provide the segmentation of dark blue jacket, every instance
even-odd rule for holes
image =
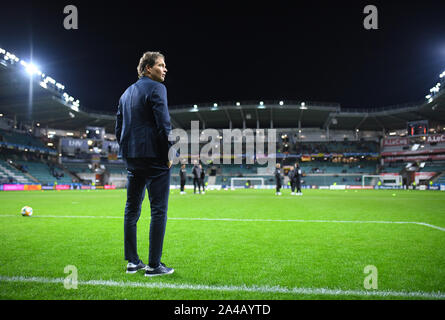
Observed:
[[[119,145],[119,153],[124,159],[133,158],[156,158],[164,161],[168,161],[168,151],[172,144],[168,138],[171,131],[171,125],[167,102],[167,94],[166,87],[162,84],[144,76],[128,88],[121,96],[116,117],[116,123],[115,130],[117,141]]]

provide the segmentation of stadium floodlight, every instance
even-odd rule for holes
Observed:
[[[15,55],[9,52],[7,52],[5,58],[6,60],[6,57],[12,61],[14,62],[18,62],[20,59]]]
[[[267,107],[265,106],[263,101],[260,101],[258,106],[256,107],[259,109],[264,109]]]
[[[218,107],[218,104],[216,103],[213,104],[214,107]]]
[[[38,69],[38,68],[35,64],[31,63],[24,65],[25,66],[25,70],[28,74],[32,76],[32,75],[41,73]]]
[[[56,81],[52,78],[48,76],[44,79],[45,82],[49,82],[54,85],[56,84]]]
[[[281,106],[285,103],[283,101],[279,101],[279,105]]]
[[[240,102],[236,102],[236,106],[240,106]]]

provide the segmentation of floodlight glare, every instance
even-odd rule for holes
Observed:
[[[30,75],[33,75],[38,73],[42,74],[41,73],[38,69],[37,66],[32,63],[28,64],[27,65],[25,68],[26,72]]]

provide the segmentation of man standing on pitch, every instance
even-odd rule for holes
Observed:
[[[289,173],[289,175],[291,183],[291,191],[292,189],[291,195],[302,195],[301,188],[301,169],[298,162],[296,163],[295,163],[294,167]],[[295,189],[297,189],[296,191],[295,193]]]
[[[180,194],[186,194],[184,188],[185,190],[186,178],[187,176],[186,165],[184,164],[181,165],[180,174]]]
[[[277,162],[275,171],[276,187],[276,195],[281,195],[281,191],[282,184],[281,167],[279,163],[278,164]]]
[[[201,164],[199,164],[199,167],[201,171],[200,178],[200,183],[202,187],[203,193],[204,195],[205,193],[205,169],[203,169]]]
[[[200,166],[196,161],[192,170],[193,175],[194,193],[195,195],[196,193],[196,188],[198,187],[199,194],[201,194],[201,170]]]
[[[119,152],[126,163],[127,171],[127,197],[124,221],[124,244],[125,258],[128,262],[127,267],[127,273],[133,273],[145,268],[145,276],[155,276],[174,273],[174,269],[166,267],[161,261],[162,251],[167,219],[167,213],[170,184],[170,172],[171,162],[168,156],[169,150],[172,144],[168,138],[171,131],[170,115],[168,111],[166,87],[161,83],[164,81],[167,70],[163,55],[158,52],[145,52],[141,58],[137,68],[139,80],[126,89],[120,98],[116,119],[116,137],[119,144]],[[151,215],[149,238],[149,262],[147,267],[140,259],[137,252],[137,224],[141,211],[141,207],[145,194],[147,188],[150,203]]]

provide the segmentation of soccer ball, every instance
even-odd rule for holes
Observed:
[[[28,206],[24,206],[21,211],[22,216],[32,216],[33,212],[33,209],[32,208]]]

